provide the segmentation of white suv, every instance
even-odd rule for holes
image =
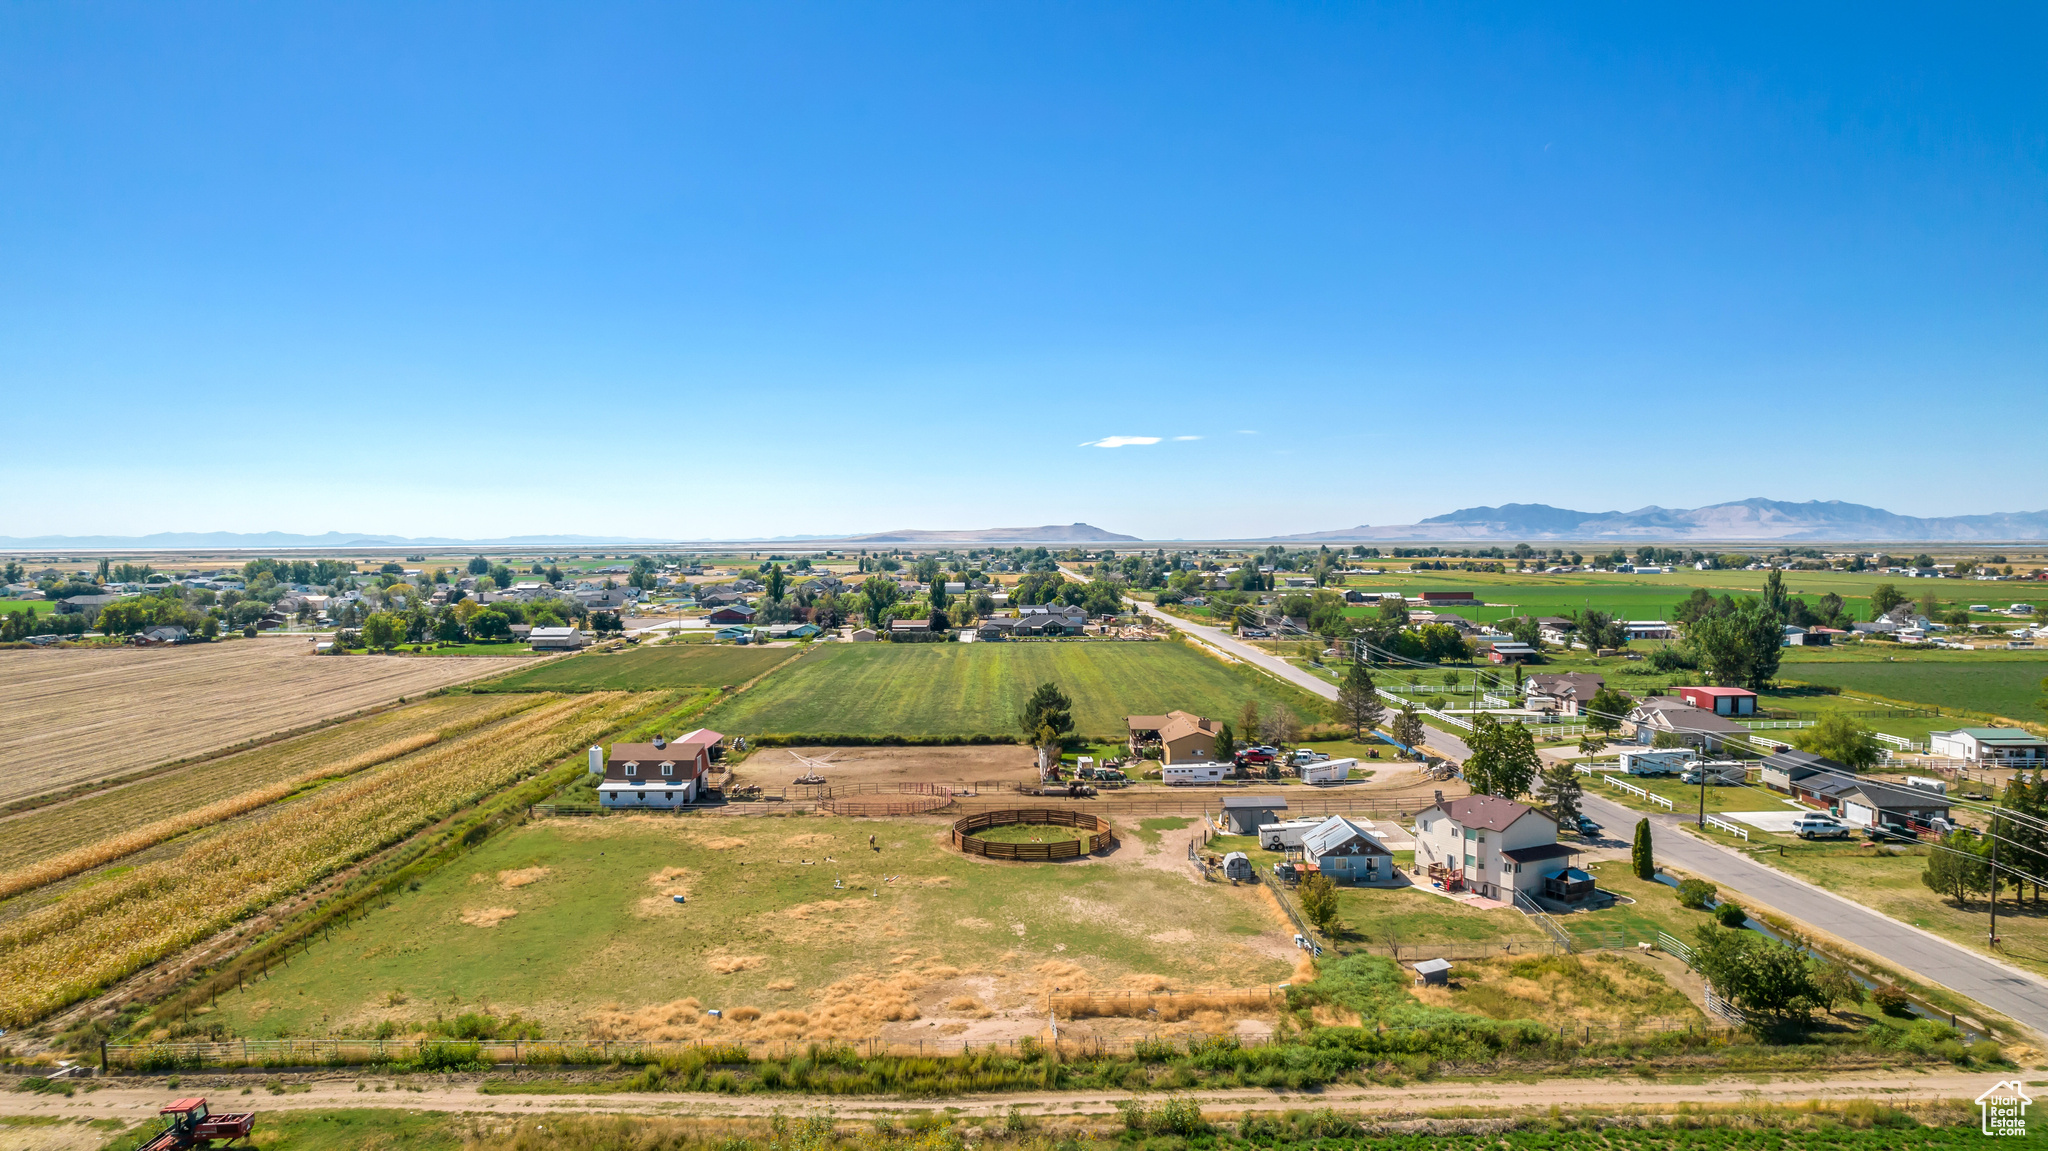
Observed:
[[[1793,825],[1794,834],[1803,839],[1828,838],[1849,838],[1850,828],[1825,815],[1811,814],[1800,817]]]

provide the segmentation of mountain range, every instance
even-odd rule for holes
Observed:
[[[1442,542],[1470,540],[1599,542],[1605,540],[1676,541],[1902,541],[1931,542],[2048,540],[2048,511],[2005,513],[1928,518],[1904,516],[1871,506],[1835,501],[1789,502],[1755,498],[1689,509],[1649,506],[1632,511],[1584,512],[1539,503],[1466,508],[1405,525],[1364,525],[1342,530],[1273,537],[1276,542],[1424,540]]]
[[[1115,533],[1083,523],[1067,525],[961,530],[902,530],[861,535],[808,535],[721,541],[575,535],[527,535],[485,539],[423,537],[333,532],[316,535],[285,533],[169,532],[138,536],[56,536],[16,537],[0,536],[0,550],[52,549],[79,550],[129,548],[148,550],[232,549],[247,550],[314,548],[332,549],[401,548],[448,546],[500,548],[626,545],[643,546],[678,546],[716,542],[762,543],[793,542],[821,545],[907,544],[948,542],[995,544],[1139,542],[1137,537]]]

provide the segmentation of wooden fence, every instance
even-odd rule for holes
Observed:
[[[950,836],[953,846],[968,854],[997,859],[1024,861],[1045,861],[1076,858],[1108,849],[1116,844],[1114,833],[1109,822],[1092,814],[1064,809],[1003,809],[970,815],[955,822]],[[971,833],[992,827],[1018,824],[1069,827],[1096,832],[1085,840],[1065,839],[1048,843],[1012,843],[976,838]]]

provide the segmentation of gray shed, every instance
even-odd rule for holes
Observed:
[[[1222,818],[1233,834],[1255,835],[1262,824],[1276,823],[1276,813],[1286,811],[1288,804],[1285,797],[1276,795],[1230,796],[1222,800]]]
[[[1451,961],[1442,959],[1432,959],[1418,962],[1412,965],[1418,976],[1417,984],[1446,985],[1448,980],[1448,974],[1452,967]]]
[[[1223,859],[1223,870],[1226,878],[1236,881],[1250,882],[1255,878],[1254,869],[1246,854],[1242,852],[1230,852]]]

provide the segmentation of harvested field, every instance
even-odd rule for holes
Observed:
[[[602,694],[551,702],[479,732],[415,752],[322,789],[314,796],[225,829],[175,857],[142,864],[67,891],[60,898],[0,925],[0,1026],[18,1027],[179,950],[529,774],[558,764],[617,726],[634,707],[629,698]],[[522,892],[551,890],[546,882],[492,893],[499,899]]]
[[[614,690],[639,691],[740,685],[796,655],[790,648],[670,645],[636,647],[625,651],[588,653],[523,669],[487,685],[486,691],[571,691]]]
[[[244,751],[198,762],[0,821],[0,898],[109,862],[186,832],[251,811],[319,781],[344,776],[459,735],[542,701],[542,697],[500,697],[457,695],[427,700]]]
[[[0,732],[0,760],[10,767],[0,778],[0,803],[214,751],[491,673],[503,667],[498,661],[367,656],[319,658],[300,640],[278,638],[152,649],[0,650],[0,712],[9,718]]]

